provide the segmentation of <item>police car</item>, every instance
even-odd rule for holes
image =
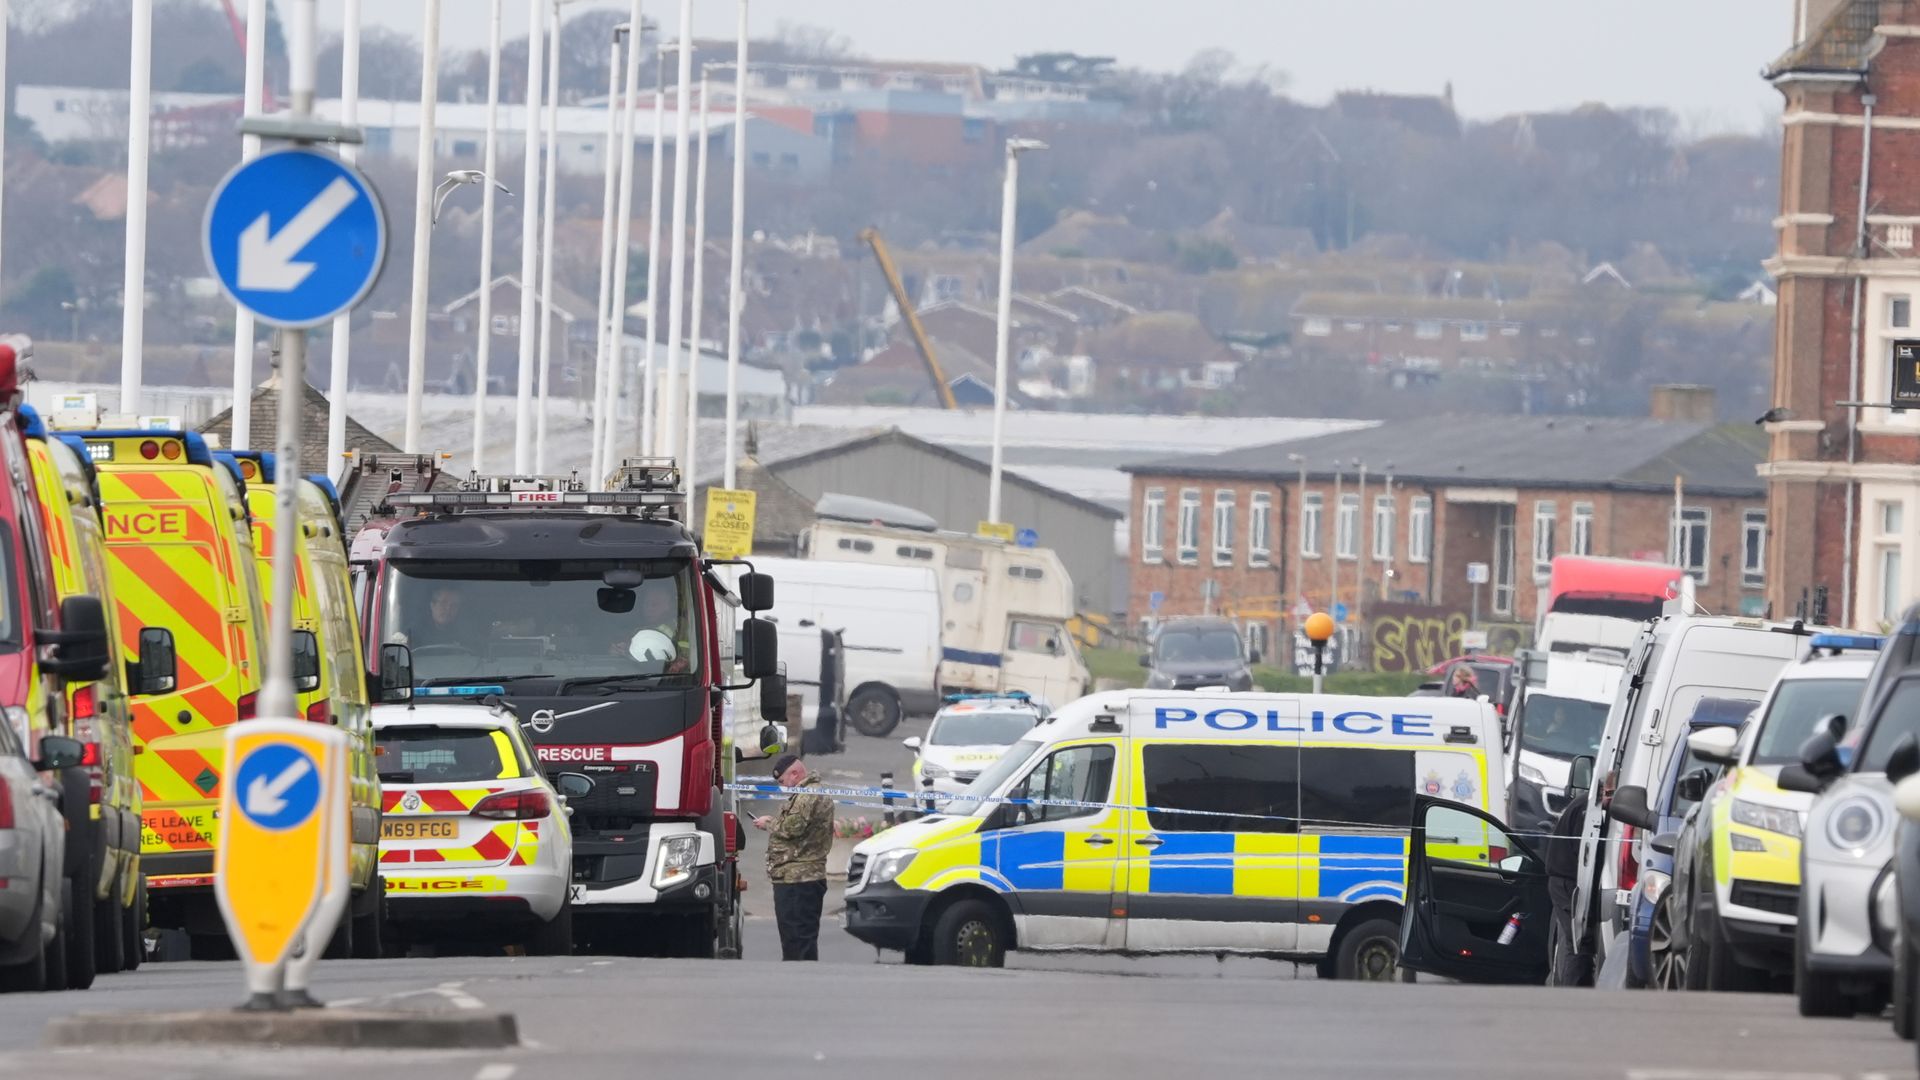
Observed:
[[[915,791],[933,798],[934,806],[944,805],[952,794],[962,791],[1046,715],[1045,705],[1018,690],[1007,694],[949,695],[925,737],[915,736],[902,740],[906,748],[915,752],[912,770]]]
[[[1097,693],[1062,707],[1014,744],[941,813],[896,827],[858,844],[850,859],[844,928],[867,944],[903,951],[910,963],[1000,966],[1009,950],[1073,950],[1130,953],[1238,953],[1312,961],[1328,977],[1386,979],[1396,977],[1409,828],[1419,795],[1476,811],[1505,805],[1499,719],[1490,705],[1477,700],[1349,697],[1332,695],[1130,690]]]
[[[501,710],[446,704],[378,707],[373,712],[383,809],[379,862],[388,901],[389,936],[404,943],[416,940],[495,938],[538,955],[569,955],[573,947],[572,910],[569,895],[572,841],[564,792],[583,794],[592,788],[586,777],[563,773],[550,785],[515,717]]]

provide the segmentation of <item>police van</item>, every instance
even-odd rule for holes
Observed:
[[[1505,806],[1499,718],[1486,702],[1458,699],[1131,690],[1100,693],[1073,702],[1040,723],[939,814],[890,829],[856,846],[850,863],[844,927],[863,942],[904,952],[909,963],[1001,966],[1009,950],[1071,950],[1128,953],[1237,953],[1316,962],[1326,978],[1395,978],[1409,828],[1416,794],[1452,800],[1476,809]]]

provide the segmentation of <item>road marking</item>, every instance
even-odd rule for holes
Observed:
[[[597,960],[591,962],[590,966],[595,967],[606,966],[610,966],[614,963],[610,960]]]
[[[1626,1073],[1626,1080],[1846,1080],[1840,1073],[1793,1073],[1766,1071],[1709,1069],[1705,1070],[1681,1069],[1629,1069]]]
[[[517,1065],[505,1063],[492,1063],[480,1068],[475,1075],[474,1080],[509,1080],[517,1071]]]

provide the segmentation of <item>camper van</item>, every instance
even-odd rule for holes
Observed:
[[[836,496],[828,495],[816,507],[820,519],[800,540],[805,559],[932,568],[939,577],[942,614],[940,680],[942,692],[987,693],[1022,690],[1051,702],[1069,701],[1084,695],[1090,687],[1089,672],[1066,625],[1076,614],[1073,584],[1057,554],[1048,548],[1021,547],[989,538],[935,529],[929,518],[902,526],[871,512],[877,504],[862,499],[842,512]]]
[[[782,655],[790,658],[804,651],[800,638],[811,639],[805,647],[818,648],[820,628],[839,632],[842,638],[847,696],[845,717],[854,729],[873,737],[888,735],[905,715],[931,716],[939,706],[938,675],[942,655],[940,583],[932,567],[877,567],[867,563],[759,558],[755,567],[776,577],[780,584],[774,609],[766,616],[777,625],[783,646]],[[785,648],[788,638],[795,639],[792,650]]]

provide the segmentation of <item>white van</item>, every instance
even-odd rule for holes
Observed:
[[[941,813],[892,828],[857,845],[849,863],[844,927],[863,942],[904,952],[908,962],[1000,967],[1008,950],[1074,950],[1125,953],[1238,953],[1313,961],[1324,976],[1380,980],[1396,978],[1409,828],[1418,795],[1478,810],[1505,805],[1499,718],[1489,703],[1468,699],[1351,697],[1332,695],[1130,690],[1097,693],[1065,705],[1011,747]]]
[[[775,608],[762,616],[776,623],[782,642],[781,656],[788,657],[787,638],[811,637],[817,649],[817,629],[841,631],[845,654],[847,721],[857,730],[874,737],[889,734],[904,715],[931,715],[939,706],[938,672],[941,660],[941,602],[937,574],[929,567],[886,566],[840,561],[755,558],[755,567],[777,580]]]
[[[986,537],[831,518],[832,497],[821,500],[822,518],[801,540],[806,559],[931,568],[938,575],[941,613],[941,692],[990,693],[1020,690],[1050,701],[1069,701],[1087,692],[1091,677],[1067,624],[1076,617],[1073,583],[1058,555],[1049,548],[1021,547]]]

